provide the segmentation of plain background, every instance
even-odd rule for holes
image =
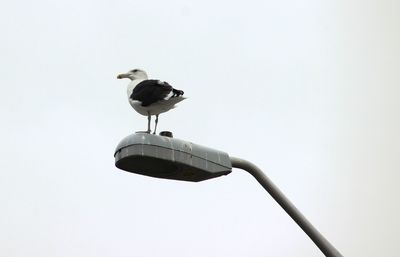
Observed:
[[[260,166],[304,214],[345,256],[398,256],[400,246],[398,238],[400,226],[399,176],[400,166],[400,34],[400,1],[182,1],[75,1],[18,0],[0,2],[1,157],[0,162],[0,255],[11,257],[65,257],[166,256],[177,257],[215,256],[250,257],[267,256],[323,256],[311,241],[250,175],[238,169],[228,176],[200,183],[161,180],[127,173],[114,168],[113,152],[118,142],[126,135],[146,128],[146,118],[133,112],[126,99],[127,80],[116,80],[117,74],[135,68],[145,69],[151,77],[164,80],[184,91],[188,98],[176,109],[160,116],[159,130],[171,130],[176,137],[225,151],[231,155],[247,159]]]

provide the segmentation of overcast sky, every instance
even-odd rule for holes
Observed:
[[[135,68],[145,69],[150,77],[164,80],[184,91],[188,98],[175,109],[160,116],[159,130],[171,130],[175,137],[224,151],[257,164],[336,248],[346,256],[399,256],[400,178],[400,4],[399,0],[367,1],[182,1],[83,1],[17,0],[0,2],[0,81],[2,96],[0,103],[1,126],[0,191],[0,255],[10,257],[205,257],[254,257],[269,256],[304,257],[323,256],[317,247],[249,174],[237,169],[228,176],[198,183],[163,180],[128,173],[115,169],[113,154],[117,143],[127,135],[147,128],[147,119],[133,111],[126,98],[127,80],[116,80],[117,74]]]

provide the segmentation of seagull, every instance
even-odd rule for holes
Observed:
[[[116,77],[119,79],[128,78],[132,81],[128,84],[127,93],[129,102],[133,109],[140,114],[148,117],[148,127],[146,133],[151,133],[150,127],[151,121],[151,116],[155,114],[155,126],[153,134],[156,134],[159,114],[169,111],[171,109],[175,108],[175,105],[185,99],[183,96],[184,92],[181,90],[174,89],[171,85],[164,81],[152,79],[148,79],[146,72],[140,69],[134,69],[124,73],[120,74]]]

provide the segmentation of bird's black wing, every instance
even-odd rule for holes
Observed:
[[[141,82],[134,88],[130,97],[132,100],[136,100],[140,101],[142,106],[148,106],[158,101],[165,99],[168,95],[173,90],[172,86],[165,82],[163,82],[159,80],[145,80]]]

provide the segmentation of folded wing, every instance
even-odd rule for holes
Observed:
[[[148,106],[154,103],[162,100],[166,100],[170,97],[176,96],[176,90],[172,86],[165,82],[158,80],[145,80],[141,82],[134,88],[130,97],[133,101],[134,100],[140,101],[142,106]]]

